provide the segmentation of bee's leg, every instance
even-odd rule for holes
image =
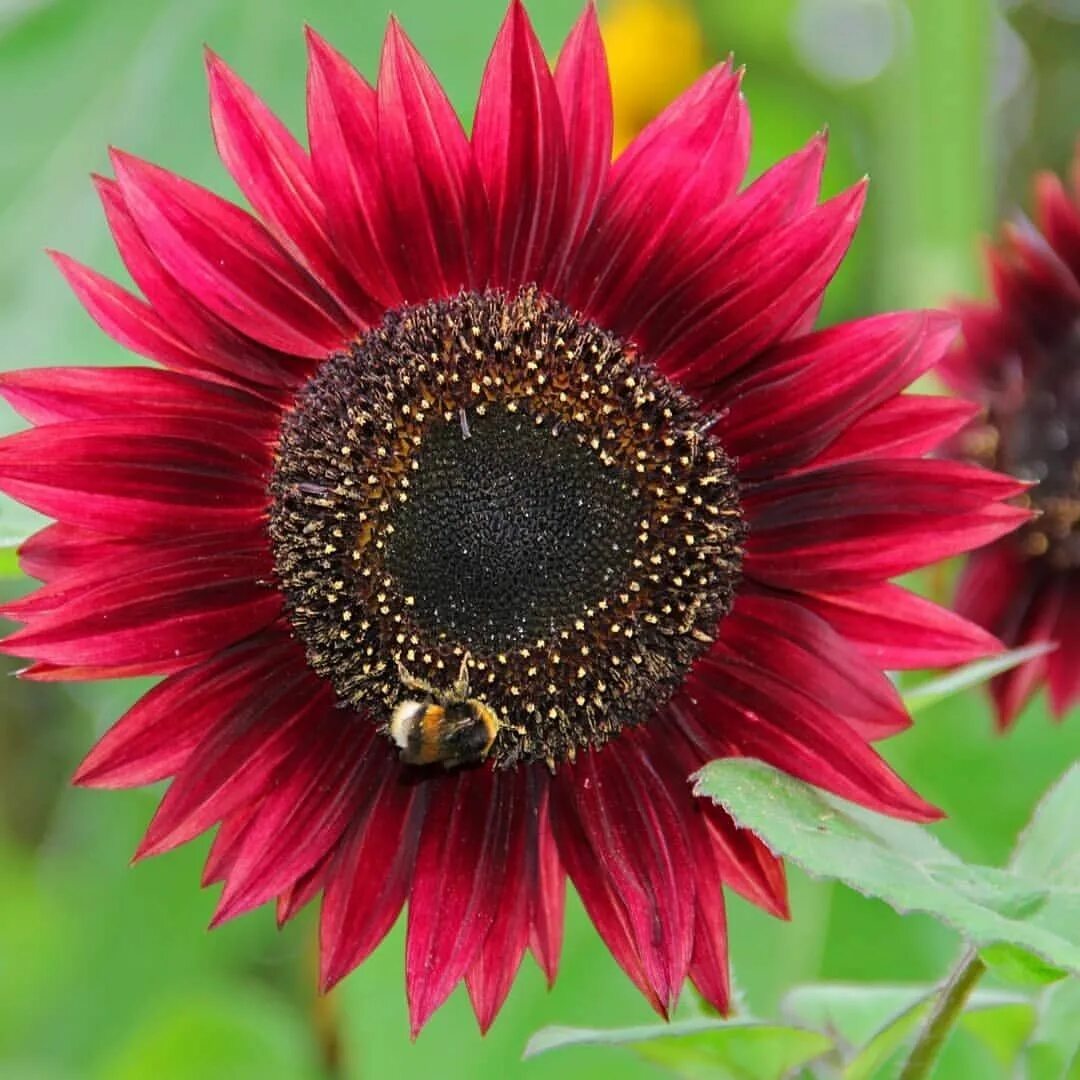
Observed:
[[[453,693],[456,700],[464,701],[468,699],[469,693],[469,680],[468,665],[472,655],[468,651],[463,656],[458,676],[453,687]]]
[[[397,662],[399,677],[402,684],[406,689],[419,691],[434,698],[438,696],[434,687],[426,680],[417,677],[411,674],[398,657]]]

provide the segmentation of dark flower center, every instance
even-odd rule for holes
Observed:
[[[455,639],[475,653],[499,651],[559,632],[571,596],[585,606],[596,604],[628,575],[640,506],[628,477],[615,468],[605,468],[592,451],[572,437],[559,437],[526,412],[498,409],[481,416],[462,412],[458,422],[436,422],[417,454],[419,466],[409,499],[393,515],[394,532],[387,540],[385,565],[402,592],[415,598],[416,619],[444,640]]]
[[[462,764],[490,755],[498,766],[545,759],[552,765],[647,719],[675,691],[693,660],[714,640],[718,622],[732,605],[744,531],[732,466],[696,405],[635,354],[633,348],[532,289],[517,294],[474,293],[393,312],[348,353],[331,358],[300,395],[284,421],[272,484],[271,537],[291,622],[315,670],[332,682],[342,703],[369,715],[397,740],[407,760]]]
[[[1042,343],[1039,355],[1029,357],[1031,372],[1007,371],[1001,385],[993,388],[985,430],[974,436],[973,447],[983,449],[982,457],[996,468],[1036,484],[1025,496],[1039,515],[1018,534],[1024,552],[1058,570],[1080,568],[1080,321],[1054,343]]]

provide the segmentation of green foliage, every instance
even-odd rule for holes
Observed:
[[[1074,765],[1065,775],[1041,800],[1035,810],[1030,823],[1020,835],[1010,861],[1010,868],[1017,876],[1063,889],[1080,890],[1080,834],[1073,826],[1080,818],[1080,766]]]
[[[1063,871],[1053,879],[1021,873],[1026,861],[1020,854],[1012,871],[967,864],[945,848],[926,829],[869,812],[813,788],[761,762],[749,759],[726,759],[710,763],[696,774],[696,793],[719,802],[738,824],[759,834],[769,847],[813,875],[839,880],[863,894],[883,900],[902,913],[920,911],[934,916],[980,947],[1006,945],[1032,954],[1046,963],[1080,975],[1080,880],[1070,880],[1078,865],[1073,852],[1061,851]],[[1080,809],[1080,765],[1072,767],[1048,799],[1054,805]],[[1042,830],[1034,826],[1024,845],[1041,840]],[[1071,829],[1073,846],[1080,846],[1080,835]]]
[[[960,1028],[971,1033],[987,1047],[1002,1070],[1008,1073],[1013,1069],[1021,1053],[1031,1037],[1036,1023],[1036,1006],[1030,1002],[1013,1002],[983,1009],[969,1007],[960,1020]]]
[[[996,676],[1030,660],[1052,651],[1057,647],[1054,643],[1040,642],[1034,644],[1006,651],[994,656],[973,662],[905,690],[903,694],[904,703],[910,714],[914,716],[965,690],[980,686]]]
[[[1018,842],[1007,871],[965,863],[924,828],[874,814],[822,792],[753,759],[724,759],[705,766],[696,776],[696,794],[718,801],[740,826],[753,830],[776,852],[813,875],[837,880],[902,912],[924,911],[981,947],[981,957],[998,974],[1026,988],[1044,989],[1040,996],[979,989],[959,1009],[957,1027],[1001,1076],[1010,1076],[1022,1059],[1029,1080],[1070,1077],[1080,1066],[1080,1032],[1077,1027],[1079,980],[1066,975],[1080,975],[1080,833],[1061,826],[1080,813],[1080,765],[1073,766],[1045,796]],[[865,985],[817,984],[797,988],[785,996],[780,1012],[789,1025],[753,1020],[692,1020],[668,1026],[606,1030],[550,1027],[529,1042],[525,1056],[574,1045],[622,1045],[678,1076],[781,1077],[801,1063],[813,1074],[865,1080],[891,1076],[944,992],[935,985]],[[756,1052],[764,1046],[775,1056],[765,1059]]]
[[[785,1014],[809,1027],[830,1033],[837,1040],[843,1080],[870,1080],[886,1067],[916,1032],[933,1003],[936,987],[908,986],[821,984],[799,987],[786,996],[782,1007]],[[1023,997],[992,991],[975,991],[961,1020],[961,1026],[989,1047],[1003,1068],[1010,1068],[1031,1033],[1036,1021],[1035,1005]]]
[[[1053,986],[1044,996],[1041,1002],[1036,1028],[1024,1058],[1027,1080],[1080,1080],[1080,982],[1072,980]]]
[[[675,1075],[691,1079],[709,1077],[718,1080],[780,1080],[796,1069],[827,1053],[832,1047],[831,1039],[822,1034],[804,1029],[749,1021],[701,1020],[612,1030],[550,1027],[533,1036],[526,1048],[525,1058],[568,1046],[627,1046],[645,1060],[662,1067]]]
[[[999,944],[980,949],[980,956],[983,962],[1001,979],[1013,985],[1024,987],[1036,987],[1053,983],[1065,977],[1068,973],[1022,948],[1006,944]]]
[[[777,1080],[804,1066],[809,1074],[848,1080],[880,1080],[895,1075],[898,1059],[928,1014],[938,992],[935,986],[867,986],[821,984],[799,987],[786,996],[782,1006],[788,1024],[751,1020],[689,1020],[670,1024],[617,1029],[549,1027],[534,1035],[526,1047],[525,1058],[571,1047],[592,1046],[622,1046],[674,1076],[723,1080]],[[971,996],[959,1022],[959,1029],[1004,1076],[1011,1076],[1022,1056],[1045,1071],[1030,1074],[1030,1080],[1057,1075],[1052,1070],[1076,1053],[1075,1012],[1077,999],[1037,1001],[1012,993],[982,989]]]
[[[1063,824],[1074,821],[1080,809],[1080,765],[1074,765],[1044,797],[1018,841],[1007,871],[964,863],[922,827],[882,817],[812,788],[756,760],[730,759],[713,762],[698,772],[695,791],[720,803],[741,826],[752,829],[775,851],[812,874],[838,880],[865,895],[882,899],[900,912],[923,911],[942,921],[980,948],[983,961],[1007,980],[1032,988],[1080,974],[1080,834]],[[839,1036],[851,1051],[844,1057],[843,1080],[870,1080],[908,1043],[936,1002],[936,990],[814,987],[796,991],[786,1000],[789,1014]],[[1073,979],[1047,990],[1039,1014],[1032,999],[977,995],[968,1000],[960,1025],[979,1040],[1002,1070],[1011,1070],[1022,1052],[1031,1065],[1066,1075],[1078,1051],[1072,1037],[1076,1015],[1068,1019],[1077,981]]]

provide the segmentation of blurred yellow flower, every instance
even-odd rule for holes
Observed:
[[[691,5],[680,0],[611,0],[601,11],[602,35],[606,45],[613,89],[615,112],[614,150],[617,155],[639,131],[697,77],[707,66],[705,45],[701,28]]]

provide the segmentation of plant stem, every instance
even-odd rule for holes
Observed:
[[[323,1073],[327,1080],[342,1080],[347,1075],[344,1056],[344,1043],[341,1025],[341,1018],[336,997],[332,993],[317,994],[312,1004],[311,1015],[312,1028]]]
[[[933,305],[944,295],[960,291],[975,295],[982,286],[982,268],[973,239],[993,223],[995,165],[992,156],[989,94],[991,87],[995,5],[985,0],[968,0],[957,3],[907,3],[909,34],[896,31],[901,45],[892,65],[870,89],[876,126],[871,209],[876,225],[876,303],[882,310]]]
[[[986,969],[975,948],[968,948],[944,985],[925,1022],[899,1076],[899,1080],[923,1080],[929,1076],[946,1039],[962,1013],[968,997]]]
[[[345,1059],[345,1045],[337,994],[331,991],[323,993],[315,989],[309,1005],[309,1020],[313,1041],[323,1076],[328,1080],[342,1080],[347,1074]],[[308,987],[316,985],[319,975],[319,947],[318,924],[314,923],[305,965],[305,982]]]

